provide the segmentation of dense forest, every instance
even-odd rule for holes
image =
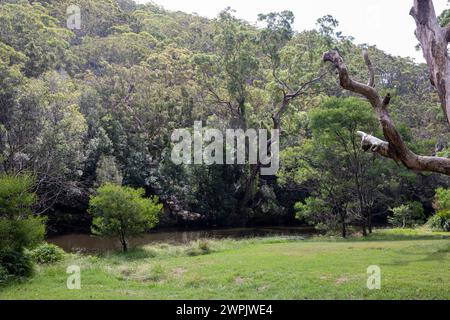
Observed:
[[[241,14],[224,5],[214,18],[172,11],[154,3],[140,4],[130,0],[0,0],[0,299],[156,299],[265,299],[261,305],[250,304],[204,307],[194,300],[175,312],[181,317],[199,315],[204,318],[229,306],[253,316],[247,307],[272,308],[272,299],[303,300],[322,299],[448,299],[450,290],[450,55],[450,9],[436,13],[432,0],[410,0],[410,17],[405,7],[385,8],[383,4],[357,3],[369,17],[376,9],[397,11],[399,21],[383,22],[383,38],[400,21],[414,21],[418,52],[423,53],[424,63],[385,52],[372,43],[359,43],[349,34],[343,33],[338,20],[331,15],[319,16],[312,30],[297,30],[294,12],[329,9],[337,16],[343,11],[354,12],[356,2],[342,1],[334,11],[335,1],[291,1],[287,8],[273,1],[274,12],[255,13],[253,23],[238,18]],[[148,306],[173,317],[176,304],[166,305],[159,302]],[[357,29],[362,11],[341,21]],[[290,310],[273,304],[274,315]],[[195,11],[203,3],[193,2],[188,5]],[[258,0],[244,3],[257,9]]]
[[[437,92],[430,82],[428,66],[406,58],[392,56],[370,44],[356,44],[353,38],[339,32],[339,22],[331,16],[318,17],[316,29],[298,32],[292,28],[295,17],[288,11],[259,15],[257,26],[236,18],[233,9],[225,8],[214,20],[180,12],[172,12],[154,4],[139,5],[130,0],[80,0],[76,3],[82,8],[81,29],[67,29],[67,10],[72,0],[0,0],[0,172],[6,176],[26,175],[32,177],[36,201],[32,209],[34,214],[47,217],[47,233],[89,232],[93,215],[88,213],[89,199],[105,182],[143,189],[146,196],[157,196],[163,207],[158,226],[220,227],[265,225],[310,224],[322,230],[337,230],[345,236],[347,228],[354,227],[366,235],[375,226],[397,223],[405,225],[405,211],[413,213],[415,221],[425,221],[434,214],[436,189],[448,186],[449,178],[442,174],[410,171],[401,164],[362,149],[358,130],[382,137],[378,120],[369,103],[360,97],[341,88],[333,65],[323,62],[322,54],[335,49],[344,59],[353,78],[366,83],[368,76],[363,49],[370,55],[374,70],[374,84],[378,91],[391,97],[389,109],[397,128],[410,149],[418,154],[450,156],[449,131]],[[261,176],[258,165],[175,165],[170,158],[172,148],[171,133],[178,128],[193,128],[195,121],[202,121],[203,129],[280,129],[280,168],[276,176]],[[444,26],[450,15],[446,12],[439,18]]]

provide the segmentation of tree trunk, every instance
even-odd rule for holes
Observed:
[[[259,164],[255,165],[250,165],[250,172],[245,183],[245,189],[244,193],[242,197],[238,202],[238,207],[236,211],[240,213],[242,226],[245,227],[247,224],[250,218],[248,214],[249,211],[248,204],[255,196],[254,191],[256,181],[257,182],[260,166]]]
[[[127,242],[126,241],[122,241],[122,244],[123,252],[127,252],[128,250]]]
[[[122,233],[120,236],[120,241],[122,246],[123,252],[127,252],[128,250],[128,245],[125,237]]]
[[[342,237],[345,238],[347,237],[346,223],[344,222],[342,222]]]
[[[365,219],[364,218],[362,225],[362,232],[364,237],[367,237],[368,235],[367,231],[367,227]]]
[[[450,125],[450,60],[448,54],[448,43],[450,39],[450,25],[442,28],[438,21],[432,0],[414,0],[414,6],[409,13],[414,19],[416,23],[416,29],[415,34],[420,43],[423,53],[425,59],[429,68],[430,74],[430,80],[432,84],[436,89],[440,98],[443,111],[447,121]]]
[[[368,210],[367,214],[368,224],[368,228],[369,234],[372,234],[373,233],[373,229],[372,214],[371,210]]]

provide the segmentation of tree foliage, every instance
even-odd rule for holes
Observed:
[[[36,200],[36,195],[32,190],[35,182],[29,175],[16,176],[6,175],[2,174],[0,177],[0,282],[11,276],[26,276],[30,275],[33,269],[33,265],[31,259],[24,250],[27,248],[32,248],[41,242],[45,234],[45,219],[40,217],[33,216],[32,212],[32,208]]]
[[[143,232],[152,228],[157,224],[162,207],[157,197],[148,198],[144,198],[144,189],[134,189],[130,187],[124,187],[114,184],[108,183],[98,188],[96,195],[92,196],[89,203],[89,212],[94,216],[92,229],[93,233],[106,236],[118,237],[122,245],[124,251],[127,251],[129,238],[143,233]]]
[[[389,223],[395,227],[406,228],[412,228],[421,225],[425,222],[425,218],[424,209],[420,202],[410,202],[410,203],[402,205],[398,207],[391,209],[393,215],[389,217]]]
[[[440,188],[436,192],[436,196],[434,204],[434,208],[436,209],[436,214],[430,218],[430,224],[433,229],[448,231],[450,230],[450,192],[448,189]]]

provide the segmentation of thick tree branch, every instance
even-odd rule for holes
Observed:
[[[375,153],[379,153],[381,155],[385,157],[389,157],[389,143],[373,136],[372,136],[358,130],[358,134],[362,139],[361,145],[364,151],[370,151]]]
[[[370,101],[372,105],[376,106],[380,106],[380,99],[378,94],[376,90],[372,87],[353,80],[349,76],[347,68],[342,58],[337,51],[329,51],[324,54],[323,59],[324,62],[331,62],[337,69],[339,73],[340,84],[343,88],[352,92],[357,93],[366,97]]]
[[[362,139],[362,148],[367,151],[371,151],[379,154],[384,157],[393,159],[397,162],[401,162],[404,166],[412,170],[420,171],[435,172],[450,175],[450,159],[439,157],[430,157],[417,155],[408,148],[394,124],[388,112],[388,107],[391,98],[389,94],[383,99],[374,88],[371,80],[374,68],[366,52],[364,56],[369,72],[369,81],[367,85],[354,80],[349,75],[348,70],[341,56],[335,51],[329,51],[324,54],[323,58],[324,62],[330,62],[334,65],[338,72],[341,86],[345,89],[363,96],[371,103],[378,116],[386,142],[362,132],[358,132]]]
[[[411,16],[415,19],[416,25],[415,35],[419,41],[430,72],[430,79],[432,84],[436,89],[439,95],[444,113],[445,113],[447,121],[450,125],[450,61],[447,47],[450,40],[450,32],[449,27],[443,28],[439,25],[432,0],[414,0],[414,6],[410,12]]]

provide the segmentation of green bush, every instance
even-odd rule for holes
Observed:
[[[197,247],[191,247],[186,250],[186,255],[190,256],[194,257],[192,256],[197,256],[204,255],[204,253]]]
[[[434,207],[437,213],[429,219],[427,225],[432,229],[436,231],[450,231],[450,190],[448,189],[439,188],[436,192],[435,202],[434,203]]]
[[[443,231],[450,232],[450,217],[446,216],[447,215],[442,215],[442,213],[438,213],[429,218],[429,219],[427,223],[427,227],[434,231]]]
[[[60,248],[54,245],[46,243],[45,243],[31,251],[31,255],[36,263],[43,264],[49,264],[54,263],[60,261],[64,258],[64,251]]]
[[[34,180],[31,176],[25,175],[0,175],[0,267],[1,265],[0,275],[2,281],[14,276],[23,277],[31,275],[33,270],[33,261],[30,255],[26,253],[26,249],[31,249],[43,241],[45,233],[45,218],[32,216],[32,207],[36,201],[36,196],[33,190]]]
[[[0,250],[7,250],[20,251],[26,248],[30,249],[36,246],[43,241],[45,233],[45,223],[46,219],[43,217],[31,217],[12,219],[0,218]]]
[[[423,206],[420,202],[410,202],[396,208],[391,209],[392,215],[388,219],[389,223],[395,227],[402,228],[411,228],[422,224],[426,221],[425,212]]]
[[[450,219],[447,219],[443,224],[443,230],[447,232],[450,232]]]
[[[205,254],[207,254],[211,252],[211,248],[210,243],[206,240],[201,240],[203,241],[199,241],[198,248]]]
[[[4,268],[3,272],[10,276],[23,277],[27,277],[32,275],[33,271],[33,266],[34,268],[32,257],[27,253],[23,251],[16,251],[10,250],[8,251],[4,251],[0,252],[0,265]]]
[[[428,220],[426,224],[426,226],[430,229],[434,231],[442,231],[442,229],[441,218],[437,215],[432,215]]]
[[[193,242],[189,248],[187,248],[186,253],[189,256],[195,256],[206,255],[210,253],[212,251],[210,243],[206,240],[199,240],[201,241]]]
[[[8,280],[10,276],[6,268],[1,265],[0,266],[0,284],[7,281]]]
[[[150,275],[147,277],[147,281],[148,280],[156,282],[160,281],[166,277],[166,272],[164,268],[159,264],[157,264],[152,267]]]
[[[25,175],[20,176],[10,175],[0,175],[0,217],[5,218],[13,219],[19,216],[28,216],[32,213],[31,208],[36,200],[36,195],[31,191],[35,180],[31,176]]]

